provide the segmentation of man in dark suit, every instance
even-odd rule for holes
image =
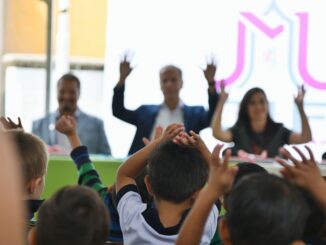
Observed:
[[[143,138],[152,138],[154,134],[154,130],[157,125],[162,126],[163,128],[172,123],[183,122],[185,127],[186,131],[192,130],[197,133],[201,130],[210,126],[211,119],[218,101],[218,95],[216,91],[214,78],[216,70],[216,66],[214,61],[208,64],[206,68],[203,72],[208,83],[209,110],[207,112],[203,106],[187,106],[180,100],[179,93],[183,85],[182,72],[178,67],[171,65],[163,67],[160,71],[160,83],[164,98],[163,104],[157,105],[143,105],[135,110],[129,110],[125,108],[124,103],[125,80],[128,77],[132,70],[130,63],[125,56],[125,58],[120,64],[120,78],[114,89],[114,93],[112,103],[112,107],[113,115],[122,120],[136,126],[137,128],[135,136],[128,154],[132,154],[144,146]]]
[[[57,111],[50,113],[43,118],[40,119],[33,122],[32,133],[37,135],[47,143],[54,152],[58,151],[60,153],[70,153],[70,146],[65,136],[55,130],[55,122],[63,115],[73,115],[77,123],[77,131],[80,136],[82,144],[87,145],[90,152],[94,154],[111,154],[110,148],[105,133],[103,121],[93,116],[87,114],[83,112],[78,108],[77,103],[80,93],[80,81],[74,74],[65,74],[59,79],[57,87],[57,93],[58,107]]]

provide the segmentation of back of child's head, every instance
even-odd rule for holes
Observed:
[[[322,231],[323,227],[324,226],[326,222],[326,218],[325,214],[321,208],[316,202],[315,200],[310,193],[305,190],[301,189],[300,190],[307,205],[308,206],[309,214],[305,227],[304,234],[304,239],[308,239],[314,237],[318,237]]]
[[[302,238],[304,227],[308,213],[306,205],[301,195],[296,188],[285,180],[273,175],[265,174],[254,174],[242,178],[233,188],[228,199],[228,211],[225,217],[225,221],[229,231],[231,241],[233,245],[288,245],[293,242]]]
[[[204,186],[207,180],[208,174],[208,167],[207,163],[198,149],[183,147],[173,143],[171,140],[158,146],[151,155],[148,162],[148,175],[152,190],[155,198],[175,203],[180,203],[190,198],[193,194]]]
[[[47,169],[48,159],[48,155],[45,143],[38,137],[32,134],[25,132],[22,130],[12,130],[7,132],[12,138],[16,145],[17,149],[20,159],[20,164],[25,184],[30,182],[30,181],[35,179],[41,177],[45,176]]]
[[[238,181],[244,177],[247,176],[254,174],[259,174],[257,173],[264,174],[268,174],[267,170],[259,165],[254,163],[248,162],[241,162],[237,164],[236,165],[238,169],[233,182],[233,186],[235,186]],[[229,193],[226,193],[224,196],[224,201],[223,205],[226,210],[228,209],[228,204],[227,206],[228,201]]]
[[[63,187],[49,199],[44,202],[39,211],[38,222],[36,229],[36,245],[102,245],[104,244],[108,234],[108,226],[109,218],[107,210],[103,202],[98,195],[90,188],[82,186]]]

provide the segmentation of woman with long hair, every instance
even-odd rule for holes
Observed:
[[[228,97],[228,93],[225,92],[224,83],[221,81],[221,89],[220,98],[212,120],[212,124],[213,136],[219,140],[226,142],[234,142],[234,146],[232,149],[232,156],[247,157],[251,154],[257,155],[261,158],[273,157],[278,155],[278,149],[285,144],[299,144],[309,142],[312,138],[309,123],[305,113],[303,104],[304,100],[305,90],[303,86],[300,87],[298,94],[295,98],[295,102],[299,111],[301,120],[301,132],[296,133],[284,127],[282,123],[275,122],[270,116],[268,106],[268,101],[265,92],[260,88],[253,88],[246,92],[240,104],[238,116],[236,123],[230,128],[224,131],[221,126],[221,117],[224,105]]]

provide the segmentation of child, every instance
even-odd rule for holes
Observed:
[[[228,211],[224,219],[221,220],[220,232],[224,245],[247,245],[251,244],[260,245],[274,245],[305,244],[300,239],[302,235],[307,215],[307,208],[301,195],[296,188],[281,178],[267,174],[254,174],[243,178],[238,182],[232,190],[228,199]],[[200,195],[197,201],[194,208],[185,223],[180,234],[179,239],[177,244],[185,244],[184,241],[189,241],[191,236],[192,240],[198,239],[198,233],[194,233],[194,230],[199,230],[206,219],[207,215],[207,211],[216,198],[216,189],[212,183],[211,188],[207,188],[206,194]],[[198,219],[202,221],[197,228]],[[186,243],[189,244],[199,244],[197,243]],[[207,198],[211,196],[214,198]]]
[[[96,191],[100,196],[104,202],[108,209],[110,214],[110,228],[109,235],[107,240],[113,242],[122,242],[123,240],[122,234],[119,221],[119,217],[113,200],[115,195],[113,195],[113,191],[114,187],[109,189],[103,185],[97,172],[89,157],[88,150],[87,146],[82,146],[79,137],[77,133],[77,126],[74,118],[70,116],[64,115],[57,122],[55,128],[60,132],[66,135],[70,143],[72,149],[71,156],[75,163],[78,169],[78,173],[79,177],[78,182],[79,185],[84,185],[89,187]]]
[[[121,227],[124,237],[124,244],[174,244],[176,240],[179,229],[183,221],[191,207],[199,191],[205,184],[207,180],[207,176],[208,164],[206,160],[207,153],[207,149],[201,145],[191,148],[178,145],[171,141],[184,130],[183,124],[171,124],[166,129],[161,137],[151,142],[133,155],[121,165],[117,173],[116,185],[118,202],[117,207],[119,214]],[[155,208],[147,205],[142,202],[140,195],[135,184],[135,178],[140,171],[148,164],[148,176],[145,177],[145,182],[148,190],[153,196]],[[209,213],[209,216],[202,240],[202,244],[209,244],[216,230],[218,214],[218,210],[215,205]]]
[[[102,201],[96,193],[88,187],[79,186],[63,187],[49,199],[44,202],[40,209],[38,219],[37,227],[32,229],[29,235],[29,244],[34,245],[104,245],[108,231],[108,221],[109,219],[107,211]]]
[[[27,201],[28,210],[27,216],[28,220],[27,224],[28,228],[29,228],[35,225],[34,214],[37,211],[43,200],[39,200],[43,191],[45,183],[45,177],[47,169],[48,159],[48,154],[46,148],[46,146],[42,140],[36,136],[25,132],[21,129],[16,129],[7,131],[6,134],[11,137],[14,143],[16,144],[17,152],[20,157],[20,167],[22,171],[23,175],[23,179],[24,191],[23,200]]]

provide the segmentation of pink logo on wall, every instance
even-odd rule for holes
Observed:
[[[308,23],[309,17],[308,13],[298,13],[296,14],[299,19],[299,34],[297,38],[298,42],[298,61],[293,62],[298,62],[297,66],[300,77],[306,84],[317,89],[324,90],[326,89],[326,81],[321,81],[314,77],[308,70],[307,64],[308,50]],[[234,70],[229,77],[225,78],[225,84],[229,85],[237,81],[242,73],[243,73],[245,61],[245,51],[247,36],[247,29],[245,24],[241,21],[239,21],[238,26],[237,55],[237,59],[236,66]],[[284,30],[284,25],[270,26],[264,22],[265,21],[258,17],[254,13],[248,12],[241,12],[241,15],[252,25],[271,39],[275,38],[279,35],[281,35]],[[289,71],[293,80],[295,80],[292,69],[289,66]],[[276,12],[280,12],[277,7],[273,6],[273,7]]]

